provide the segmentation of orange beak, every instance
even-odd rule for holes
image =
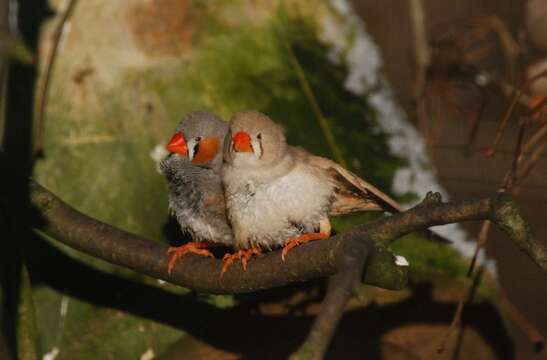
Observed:
[[[186,156],[188,155],[188,151],[186,142],[182,133],[178,132],[171,138],[171,139],[169,143],[167,144],[166,149],[171,153],[176,153],[181,155]]]
[[[253,148],[252,148],[250,135],[247,133],[242,131],[238,131],[233,137],[233,147],[236,152],[253,152]]]

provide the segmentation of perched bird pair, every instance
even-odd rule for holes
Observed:
[[[261,253],[262,249],[271,249],[283,246],[282,256],[283,260],[291,249],[300,244],[329,237],[331,232],[330,217],[360,211],[379,211],[400,212],[400,206],[384,193],[331,160],[313,155],[304,150],[287,144],[282,128],[265,115],[253,110],[236,114],[229,125],[213,114],[205,112],[190,113],[184,118],[167,147],[171,155],[161,163],[161,168],[167,179],[169,187],[169,206],[171,213],[175,215],[183,230],[190,232],[194,238],[194,242],[170,250],[169,273],[182,254],[192,252],[202,255],[213,256],[206,248],[211,243],[219,243],[234,247],[237,251],[224,257],[223,274],[234,261],[241,260],[244,268],[251,257]]]

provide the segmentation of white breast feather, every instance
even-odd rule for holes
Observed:
[[[261,184],[248,179],[227,183],[227,202],[229,217],[232,223],[236,239],[236,245],[240,247],[247,247],[257,244],[268,247],[274,247],[282,244],[289,238],[313,231],[317,228],[320,218],[326,215],[333,190],[330,183],[319,178],[319,173],[304,164],[299,164],[285,175],[265,184]],[[299,224],[300,228],[295,227],[294,224]]]

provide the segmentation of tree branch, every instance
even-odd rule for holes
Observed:
[[[477,200],[469,200],[446,203],[442,203],[440,194],[430,192],[422,203],[404,213],[381,219],[367,226],[367,230],[374,241],[388,243],[406,234],[432,226],[460,222],[476,220],[490,220],[526,253],[536,265],[547,272],[547,248],[536,239],[531,228],[521,215],[520,210],[509,194],[499,193],[493,196]]]
[[[343,243],[353,236],[349,233],[334,237],[326,241],[318,241],[294,249],[283,263],[279,252],[266,253],[253,260],[245,271],[239,266],[233,266],[220,278],[221,261],[188,254],[173,270],[170,276],[167,272],[167,245],[145,239],[89,217],[72,208],[36,182],[31,181],[31,201],[46,222],[40,226],[40,230],[50,236],[74,248],[112,263],[130,268],[138,272],[204,293],[228,294],[252,292],[292,283],[335,274],[338,268],[338,262],[344,251]],[[381,245],[374,245],[371,257],[371,271],[363,278],[366,283],[391,289],[400,289],[406,286],[408,267],[396,266],[394,256]]]
[[[364,239],[368,237],[376,243],[371,254],[364,279],[366,283],[389,288],[404,288],[407,268],[395,265],[395,259],[382,246],[406,234],[432,226],[471,220],[490,220],[508,234],[510,238],[542,268],[547,271],[547,250],[534,237],[529,227],[521,216],[516,205],[508,195],[496,195],[485,199],[447,203],[441,202],[440,195],[429,194],[421,204],[405,212],[380,219],[324,241],[318,241],[294,249],[283,263],[278,252],[272,252],[261,255],[250,263],[247,272],[239,266],[232,266],[222,278],[213,274],[220,274],[221,260],[189,255],[176,266],[171,275],[167,275],[167,245],[145,239],[84,215],[60,200],[53,194],[32,180],[30,190],[32,204],[38,209],[46,222],[41,230],[52,237],[72,247],[115,264],[201,292],[214,293],[240,293],[251,292],[315,278],[333,275],[338,271],[339,260],[345,252],[344,243],[351,239]]]
[[[324,241],[317,241],[294,249],[286,261],[282,262],[278,251],[263,254],[251,262],[246,272],[239,266],[232,266],[224,276],[220,278],[221,260],[189,255],[177,265],[171,275],[167,275],[167,245],[145,239],[89,217],[72,208],[35,182],[31,181],[30,188],[31,202],[39,211],[46,223],[40,228],[43,232],[72,247],[115,264],[201,292],[214,293],[238,293],[251,292],[314,278],[333,275],[322,308],[307,338],[293,358],[310,358],[319,359],[324,356],[356,283],[360,281],[386,288],[401,289],[406,283],[408,267],[397,265],[393,256],[385,246],[403,235],[437,225],[474,220],[489,220],[507,234],[538,266],[547,271],[547,249],[535,239],[529,226],[522,217],[518,208],[509,195],[499,194],[484,199],[443,203],[439,193],[429,193],[421,204],[407,211],[380,219]]]
[[[334,335],[336,328],[342,317],[346,306],[352,295],[355,287],[359,282],[372,249],[373,242],[367,238],[368,241],[361,241],[357,238],[353,238],[345,242],[347,250],[340,260],[338,272],[333,276],[329,280],[326,296],[321,306],[321,310],[315,321],[307,338],[296,353],[291,356],[291,360],[306,359],[321,359],[323,358]]]

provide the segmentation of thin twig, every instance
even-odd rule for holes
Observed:
[[[472,296],[472,293],[468,287],[458,302],[457,308],[453,316],[451,323],[442,340],[440,345],[437,350],[439,354],[445,351],[447,342],[454,330],[460,323],[465,304]],[[484,247],[487,241],[492,221],[486,220],[482,224],[478,236],[478,238],[474,253],[468,269],[467,276],[470,280],[473,276],[473,273],[475,268],[480,250]]]
[[[488,219],[482,223],[479,233],[474,253],[467,273],[467,277],[471,279],[480,251],[484,247],[487,241],[489,232],[491,227],[491,223]]]
[[[519,128],[517,136],[517,141],[514,152],[512,163],[510,169],[506,175],[500,188],[498,191],[503,192],[508,191],[513,188],[519,167],[519,159],[521,158],[522,150],[522,144],[525,132],[526,127],[526,123],[522,120],[519,124]]]
[[[505,113],[503,118],[498,128],[494,142],[487,154],[491,156],[495,154],[495,150],[504,132],[508,122],[512,115],[514,111],[515,107],[525,90],[533,83],[542,77],[547,75],[547,70],[545,70],[528,79],[518,88],[514,89],[514,92],[509,106]]]
[[[492,73],[485,71],[480,71],[476,76],[477,79],[480,79],[481,86],[489,85],[493,85],[499,89],[506,97],[513,98],[513,96],[518,90],[517,88],[503,79],[496,75]],[[517,100],[519,104],[523,106],[528,107],[531,100],[530,96],[522,92],[520,96]]]
[[[485,89],[481,87],[481,100],[480,105],[478,110],[474,116],[472,124],[471,129],[467,143],[467,148],[471,148],[475,142],[479,127],[481,121],[483,117],[487,102],[487,98]]]
[[[547,148],[547,141],[542,142],[534,151],[531,155],[526,163],[522,167],[522,169],[518,175],[515,180],[515,184],[521,184],[522,182],[529,174],[541,159],[541,157]]]
[[[446,349],[449,340],[455,329],[461,325],[461,321],[464,308],[465,304],[471,301],[474,297],[481,280],[484,271],[484,267],[480,266],[475,276],[471,278],[467,285],[462,297],[458,303],[456,310],[450,325],[442,339],[440,344],[437,350],[437,354],[442,354]],[[457,351],[459,346],[456,346]]]
[[[521,162],[526,155],[530,152],[532,148],[536,146],[547,134],[547,124],[544,124],[537,130],[535,132],[525,145],[523,146],[523,150],[518,161]]]
[[[539,120],[539,119],[547,110],[547,96],[543,95],[539,95],[532,97],[532,98],[528,105],[531,109],[530,117],[535,120]]]
[[[505,293],[501,290],[500,299],[500,304],[502,308],[513,323],[517,325],[525,334],[533,345],[535,350],[536,354],[541,356],[545,359],[547,359],[547,352],[545,348],[546,343],[545,339],[532,323],[522,314],[519,310],[509,299]]]
[[[423,0],[409,0],[410,17],[414,39],[414,53],[416,69],[416,75],[414,93],[414,97],[416,104],[416,113],[419,123],[426,129],[428,122],[427,102],[425,98],[425,94],[427,82],[427,74],[431,60],[431,52],[427,37],[426,24],[426,17],[423,2]]]
[[[348,167],[344,157],[336,142],[335,138],[326,119],[321,110],[316,97],[305,75],[304,71],[297,58],[291,46],[283,36],[281,41],[282,41],[287,51],[289,60],[291,63],[294,69],[303,91],[316,117],[322,132],[333,155],[336,161],[344,167]]]
[[[497,130],[494,142],[491,146],[487,151],[487,156],[493,156],[498,145],[502,137],[508,122],[512,115],[514,111],[515,107],[519,100],[522,93],[522,89],[515,89],[515,90],[512,96],[512,99],[507,109]]]
[[[510,81],[514,81],[515,77],[516,60],[521,51],[520,47],[511,34],[506,24],[497,16],[493,15],[494,16],[489,16],[487,20],[489,25],[498,37],[504,54],[506,67],[506,72],[509,77]]]
[[[44,122],[45,112],[51,79],[53,73],[55,61],[58,53],[64,29],[73,11],[78,0],[68,0],[68,3],[62,12],[58,21],[52,37],[52,47],[50,52],[46,59],[44,66],[44,73],[43,78],[38,88],[35,111],[35,138],[33,146],[33,156],[37,156],[43,152],[44,144],[43,145]]]

